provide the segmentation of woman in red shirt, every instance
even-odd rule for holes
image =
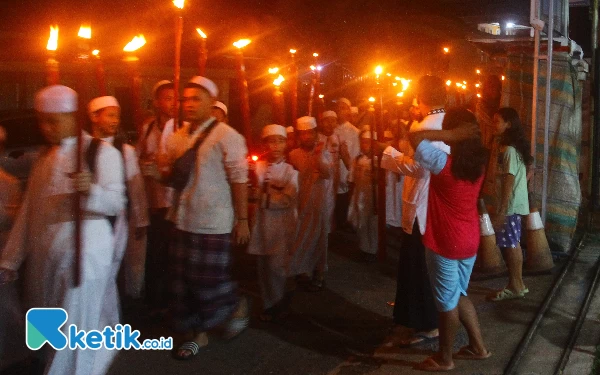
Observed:
[[[483,181],[485,167],[487,160],[487,152],[481,143],[480,132],[475,117],[470,111],[463,109],[447,110],[441,131],[425,131],[411,134],[410,139],[416,152],[413,159],[432,172],[428,201],[427,225],[423,240],[426,250],[426,260],[433,293],[439,314],[440,348],[439,352],[419,365],[420,370],[431,371],[448,371],[454,369],[453,354],[453,346],[456,333],[461,322],[465,327],[469,337],[469,345],[462,348],[454,357],[465,359],[485,359],[491,355],[484,345],[475,309],[466,292],[479,245],[479,218],[477,208],[477,202]],[[442,141],[451,146],[451,155],[447,154],[432,145],[431,141]]]

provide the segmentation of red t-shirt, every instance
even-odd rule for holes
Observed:
[[[439,174],[431,174],[431,180],[429,190],[428,202],[427,225],[423,240],[424,245],[438,254],[449,259],[462,259],[471,257],[477,254],[480,240],[479,218],[477,206],[477,202],[484,177],[483,175],[474,183],[469,181],[456,179],[451,172],[452,158],[449,154],[446,164]]]

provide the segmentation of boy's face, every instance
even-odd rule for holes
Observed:
[[[337,119],[334,117],[329,116],[331,117],[327,117],[322,120],[321,132],[326,136],[331,136],[334,132],[335,127],[337,124]]]
[[[343,122],[348,121],[351,119],[351,108],[345,103],[339,103],[338,108],[337,114],[339,118],[341,123],[345,123]]]
[[[279,160],[284,157],[284,155],[287,143],[287,139],[279,135],[272,135],[262,139],[265,145],[269,154],[269,160]]]
[[[97,131],[100,138],[110,137],[116,135],[120,122],[120,107],[106,107],[94,113],[92,113],[91,118],[95,131]]]
[[[214,103],[214,98],[211,97],[207,90],[200,88],[189,87],[191,88],[185,88],[183,92],[183,104],[184,116],[186,120],[192,122],[203,121],[210,117],[211,113],[211,109]]]
[[[312,130],[302,130],[298,131],[299,142],[301,147],[305,149],[311,149],[315,146],[317,138],[317,134],[315,130],[311,129]]]
[[[360,149],[363,154],[370,154],[371,148],[372,143],[370,138],[360,138]]]
[[[174,117],[175,112],[174,93],[174,89],[169,88],[165,88],[160,90],[157,97],[154,102],[154,106],[159,110],[162,115],[169,117]]]
[[[48,142],[54,145],[60,144],[61,140],[68,137],[76,135],[77,131],[76,113],[49,113],[37,112],[38,121],[41,132]]]

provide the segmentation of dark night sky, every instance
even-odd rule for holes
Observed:
[[[306,56],[317,50],[327,60],[339,60],[358,70],[382,58],[401,60],[418,49],[429,48],[435,49],[449,41],[462,38],[467,28],[459,17],[489,15],[493,18],[520,9],[528,9],[528,0],[329,0],[264,0],[224,1],[186,0],[185,15],[184,47],[196,48],[197,38],[194,28],[200,26],[209,34],[209,49],[213,55],[217,52],[227,52],[232,42],[241,37],[250,37],[255,41],[248,49],[247,56],[268,56],[275,59],[285,56],[290,47],[295,47]],[[49,23],[58,23],[61,27],[61,45],[73,44],[79,24],[87,20],[91,21],[94,34],[93,41],[105,55],[116,54],[135,33],[143,33],[149,41],[143,52],[161,63],[170,63],[172,54],[174,7],[170,0],[45,0],[2,0],[0,36],[19,37],[29,30],[31,36],[18,52],[24,56],[34,55],[44,48],[47,39]],[[195,52],[184,53],[184,64],[194,65]]]

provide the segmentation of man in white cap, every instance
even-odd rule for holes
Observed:
[[[297,139],[295,131],[293,126],[288,126],[286,129],[287,136],[286,155],[290,156],[289,155],[290,152],[297,147]]]
[[[360,154],[359,139],[359,131],[355,126],[350,123],[351,117],[351,105],[349,100],[345,98],[338,99],[338,110],[337,115],[339,124],[335,129],[335,133],[338,137],[341,144],[340,148],[339,173],[339,180],[335,205],[335,219],[338,230],[347,228],[347,220],[348,208],[351,194],[348,181],[349,171],[353,161]]]
[[[167,308],[168,270],[168,252],[169,240],[172,229],[172,224],[167,218],[167,213],[172,206],[173,194],[173,189],[163,184],[155,178],[160,174],[157,168],[158,155],[165,152],[166,140],[174,132],[173,118],[176,107],[174,103],[174,87],[172,81],[162,80],[155,84],[152,91],[155,116],[151,118],[142,126],[141,137],[138,141],[136,148],[144,180],[150,215],[150,224],[147,237],[145,281],[145,301],[150,308],[150,315],[152,316],[158,313],[165,313]]]
[[[298,225],[294,243],[292,247],[293,257],[291,268],[292,273],[296,275],[308,274],[313,276],[309,290],[314,291],[321,291],[324,286],[324,278],[327,266],[328,235],[330,231],[331,221],[329,205],[331,186],[334,175],[334,163],[323,141],[318,142],[316,118],[305,116],[297,120],[297,130],[300,147],[290,152],[290,162],[299,173],[298,215]]]
[[[248,308],[246,299],[239,297],[230,273],[231,253],[231,240],[238,246],[247,243],[249,238],[248,217],[248,175],[247,148],[244,138],[234,129],[211,116],[211,109],[218,95],[218,89],[215,83],[204,77],[196,76],[191,79],[184,89],[182,98],[185,121],[189,122],[168,138],[165,156],[161,158],[162,164],[171,169],[167,176],[178,189],[171,216],[176,228],[170,251],[170,265],[174,297],[173,312],[175,328],[185,332],[188,340],[175,352],[178,359],[187,359],[197,354],[200,348],[208,344],[207,332],[225,323],[226,337],[233,337],[242,332],[248,325]],[[182,160],[191,160],[186,173],[181,165]]]
[[[228,124],[228,110],[227,106],[223,103],[219,101],[215,101],[211,111],[213,117],[215,117],[218,121],[223,123]]]
[[[350,122],[356,127],[359,121],[359,108],[356,106],[352,106],[351,109],[351,120]]]
[[[115,238],[116,254],[114,258],[115,270],[115,278],[123,259],[124,294],[134,298],[139,298],[144,284],[144,279],[146,255],[146,242],[147,228],[149,224],[148,207],[143,177],[140,171],[137,154],[134,147],[125,143],[117,134],[120,124],[120,106],[116,98],[108,95],[91,100],[88,105],[88,112],[92,125],[92,135],[94,139],[87,151],[87,160],[91,170],[95,172],[95,153],[101,140],[114,146],[121,154],[124,166],[126,191],[128,202],[127,209],[115,219]],[[107,298],[118,300],[117,290],[113,290]]]
[[[93,137],[82,134],[83,155],[76,155],[78,131],[76,116],[77,106],[77,94],[70,88],[58,84],[44,88],[36,93],[34,104],[42,133],[50,145],[36,162],[30,175],[28,189],[7,243],[0,255],[0,268],[17,271],[27,257],[27,266],[24,282],[27,307],[65,308],[69,317],[62,328],[65,332],[70,325],[75,325],[80,331],[103,330],[108,317],[104,315],[107,310],[117,310],[118,306],[107,306],[104,298],[107,289],[115,287],[112,261],[115,255],[113,229],[107,217],[119,215],[125,208],[126,202],[122,159],[117,150],[108,144],[102,143],[98,146],[96,173],[76,171],[77,158],[83,158]],[[58,351],[48,349],[45,374],[105,374],[117,351],[113,350],[64,350]],[[74,194],[77,190],[82,193],[81,206],[81,235],[80,286],[74,287],[75,242]]]
[[[247,253],[257,255],[258,280],[263,304],[263,312],[259,318],[263,321],[271,321],[280,317],[286,313],[289,298],[284,300],[286,281],[288,274],[289,252],[292,247],[296,228],[298,181],[298,172],[289,164],[285,162],[285,153],[287,133],[285,128],[280,125],[275,124],[264,126],[261,136],[263,145],[266,150],[265,160],[259,160],[256,164],[256,185],[253,190],[255,199],[259,201]]]
[[[318,138],[318,142],[323,142],[332,159],[334,162],[333,179],[329,182],[329,187],[327,201],[329,211],[328,215],[333,225],[333,216],[335,205],[338,186],[340,182],[340,166],[341,162],[340,147],[341,142],[338,135],[334,133],[337,126],[337,114],[333,111],[326,111],[322,113],[321,126],[318,127],[319,133]],[[332,225],[329,230],[335,230],[334,226]],[[350,165],[352,161],[348,160],[347,161]]]

